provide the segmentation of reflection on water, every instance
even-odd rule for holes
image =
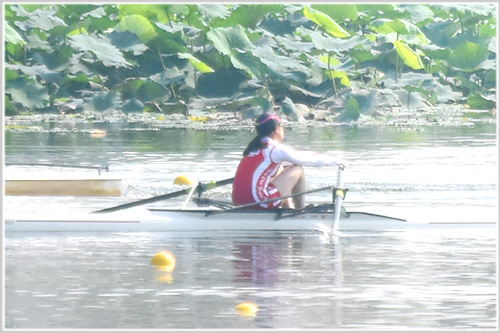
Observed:
[[[278,262],[280,259],[278,248],[275,244],[258,244],[254,245],[246,244],[236,244],[231,253],[237,258],[232,261],[236,270],[235,282],[251,282],[258,286],[271,287],[277,282],[278,276]]]
[[[371,328],[493,328],[496,324],[496,271],[495,236],[478,232],[474,235],[464,232],[419,231],[415,233],[349,234],[331,237],[313,233],[191,233],[83,234],[78,236],[62,233],[55,235],[17,235],[6,239],[6,327],[11,328],[318,328],[326,329]],[[172,251],[178,263],[167,279],[157,278],[166,275],[149,264],[151,256],[162,250]],[[234,308],[242,302],[252,302],[260,306],[256,317],[241,317]]]

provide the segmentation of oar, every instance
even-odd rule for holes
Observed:
[[[182,195],[189,194],[193,190],[193,186],[185,189],[161,195],[128,203],[95,211],[92,213],[106,213],[129,208],[150,203],[154,202],[168,199],[178,197]],[[200,191],[200,192],[216,188],[217,187],[230,184],[233,182],[234,178],[227,179],[213,182],[203,183],[198,183],[194,188],[195,191]]]

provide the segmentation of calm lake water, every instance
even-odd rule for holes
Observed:
[[[255,233],[27,233],[7,234],[4,238],[4,315],[6,328],[39,329],[75,328],[162,329],[260,329],[264,328],[341,329],[492,329],[497,327],[497,233],[489,231],[421,231],[408,232],[352,233],[330,236],[318,233],[277,232]],[[345,202],[345,208],[422,221],[454,221],[469,222],[498,221],[496,124],[479,124],[473,126],[400,128],[396,127],[305,127],[286,130],[286,142],[296,147],[344,157],[348,164],[344,174],[345,185],[349,190]],[[172,182],[178,175],[187,173],[203,181],[218,180],[232,177],[245,146],[254,134],[247,130],[208,131],[188,129],[169,129],[141,124],[85,124],[57,125],[42,124],[39,132],[7,132],[5,136],[5,161],[9,163],[31,163],[44,162],[80,165],[109,165],[109,175],[123,178],[123,195],[119,197],[4,197],[4,212],[87,212],[180,189]],[[335,184],[336,168],[306,168],[309,189]],[[178,262],[173,272],[160,272],[148,263],[158,251],[171,251]],[[234,307],[243,302],[254,302],[260,309],[254,317],[241,316]],[[23,166],[6,166],[4,172],[23,174],[38,171],[48,173],[47,169]],[[308,195],[309,202],[329,201],[329,192]],[[95,170],[56,169],[49,172],[97,174]],[[227,199],[231,191],[229,187],[213,190],[212,195]],[[183,197],[151,205],[180,207]],[[106,136],[96,137],[89,134],[95,127],[106,131]]]

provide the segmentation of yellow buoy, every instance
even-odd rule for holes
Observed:
[[[151,265],[155,265],[159,270],[166,271],[170,272],[174,270],[176,264],[176,260],[174,255],[170,252],[166,251],[162,251],[154,255],[151,260]]]
[[[187,175],[183,174],[175,178],[174,183],[174,184],[179,185],[191,185],[194,183],[193,179],[192,179]]]
[[[258,310],[258,306],[256,304],[248,302],[244,302],[246,303],[237,304],[236,309],[240,315],[245,316],[255,316]]]

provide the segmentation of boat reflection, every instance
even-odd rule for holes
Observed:
[[[233,281],[250,283],[254,286],[263,287],[271,287],[283,282],[306,278],[314,271],[325,271],[325,277],[332,278],[339,283],[343,280],[342,275],[342,262],[339,239],[335,236],[325,236],[322,242],[318,243],[318,234],[314,235],[315,242],[306,242],[302,236],[294,234],[290,236],[282,235],[276,238],[255,240],[255,242],[234,242],[232,247]],[[315,261],[319,251],[329,259],[320,262]]]

